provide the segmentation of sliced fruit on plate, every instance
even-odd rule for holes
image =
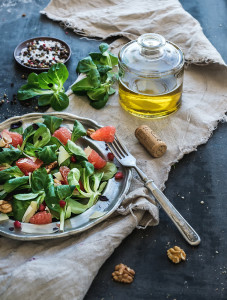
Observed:
[[[71,136],[72,134],[70,130],[65,127],[61,127],[53,133],[53,136],[57,138],[61,141],[62,144],[66,145],[68,140],[71,140]]]
[[[68,180],[67,178],[70,171],[70,169],[66,166],[61,166],[59,170],[59,171],[61,174],[63,179],[63,183],[66,185],[68,185]]]
[[[52,218],[51,213],[45,212],[47,211],[41,211],[43,212],[39,212],[35,214],[35,215],[31,217],[29,222],[33,224],[41,225],[46,224],[48,224],[52,222]]]
[[[105,126],[107,127],[103,127],[97,130],[89,136],[94,140],[108,142],[112,142],[114,141],[114,137],[116,130],[117,129],[113,126]]]
[[[23,142],[23,136],[16,132],[11,132],[5,129],[4,129],[1,134],[1,135],[3,139],[14,147],[17,148],[17,145],[20,145],[21,146]]]
[[[39,159],[37,159],[34,161],[30,158],[20,158],[16,163],[17,167],[26,175],[27,175],[37,169],[40,168],[43,163],[43,161]]]
[[[85,148],[84,152],[85,152],[88,158],[88,161],[93,164],[96,169],[100,169],[104,167],[105,166],[107,162],[94,150],[89,147]]]

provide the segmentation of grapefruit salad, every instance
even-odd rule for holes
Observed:
[[[100,199],[107,198],[101,195],[108,181],[117,174],[117,168],[113,162],[113,157],[108,154],[109,162],[102,158],[94,149],[87,147],[84,150],[78,143],[78,139],[87,135],[87,131],[79,121],[75,121],[72,131],[62,125],[63,119],[54,116],[44,115],[41,119],[34,123],[23,129],[22,122],[15,123],[9,130],[4,129],[1,133],[0,146],[0,220],[6,220],[10,218],[14,220],[14,227],[18,229],[25,223],[37,224],[38,225],[48,224],[55,221],[60,221],[59,227],[60,231],[64,231],[64,220],[82,213],[94,205]],[[94,131],[90,136],[92,139],[107,142],[114,142],[115,127],[107,126]]]

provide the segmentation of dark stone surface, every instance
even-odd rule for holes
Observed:
[[[84,300],[134,299],[152,299],[159,300],[163,299],[192,300],[227,299],[226,280],[227,272],[226,249],[226,234],[227,220],[226,216],[227,202],[227,195],[226,184],[227,180],[226,161],[226,150],[227,143],[226,124],[220,124],[206,145],[198,147],[198,151],[185,156],[171,171],[165,192],[182,214],[200,234],[203,243],[198,247],[190,247],[183,239],[164,213],[160,209],[160,225],[146,230],[136,230],[124,240],[102,267],[98,273]],[[44,17],[39,15],[39,11],[47,4],[48,0],[24,1],[12,1],[2,0],[0,4],[1,60],[0,77],[0,100],[5,92],[9,99],[0,108],[0,121],[12,116],[35,111],[36,104],[34,100],[31,106],[11,105],[10,101],[17,90],[25,81],[20,76],[27,73],[17,66],[13,58],[13,51],[18,43],[30,37],[43,35],[59,37],[69,43],[72,49],[72,57],[68,65],[70,76],[66,88],[76,79],[75,69],[78,61],[88,53],[97,49],[99,42],[90,40],[82,39],[69,30],[60,27],[58,23],[53,22]],[[184,8],[200,21],[206,35],[227,62],[227,29],[226,25],[227,5],[226,0],[194,0],[190,1],[181,0]],[[112,281],[111,276],[114,266],[121,262],[125,263],[136,270],[136,280],[130,285],[119,284]],[[169,247],[176,245],[182,247],[187,253],[187,261],[178,265],[171,264],[166,255],[166,251]],[[11,83],[15,84],[11,88]],[[204,204],[199,203],[204,200]],[[22,17],[23,12],[26,16]]]

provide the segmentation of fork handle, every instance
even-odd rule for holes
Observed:
[[[194,246],[198,245],[201,241],[199,236],[196,232],[187,222],[172,204],[168,199],[158,188],[155,184],[153,180],[146,180],[145,185],[152,193],[158,202],[162,207],[169,217],[173,222],[176,226],[182,235],[188,243]]]

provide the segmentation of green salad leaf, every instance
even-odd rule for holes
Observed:
[[[72,168],[74,169],[71,169],[67,177],[69,185],[73,185],[77,187],[76,188],[80,187],[79,181],[80,177],[80,170],[76,168]]]
[[[17,148],[12,147],[10,148],[1,148],[0,155],[0,164],[2,164],[6,163],[10,164],[16,160],[19,159],[19,158],[22,154],[21,150]]]
[[[64,146],[60,141],[60,140],[53,136],[51,136],[51,138],[49,142],[48,141],[47,145],[56,145],[58,149],[60,146]]]
[[[24,176],[24,173],[22,172],[21,171],[17,166],[12,166],[14,167],[10,167],[4,170],[0,171],[0,182],[1,184],[8,180],[12,178],[20,177]]]
[[[26,187],[27,187],[27,186],[29,182],[29,177],[27,176],[22,176],[24,177],[19,177],[11,179],[10,179],[4,183],[3,187],[5,191],[5,192],[9,193],[19,188]]]
[[[23,153],[29,156],[36,157],[37,157],[37,150],[40,149],[40,150],[43,148],[37,148],[31,143],[27,142],[24,149]]]
[[[96,64],[95,64],[90,56],[86,57],[84,59],[80,60],[77,66],[77,70],[76,68],[77,73],[88,73],[91,71],[89,70],[95,69],[93,70],[97,69]]]
[[[77,160],[78,161],[82,161],[87,160],[87,157],[83,149],[70,140],[68,140],[68,141],[65,148],[66,148],[66,149],[70,155],[75,155],[75,156]]]
[[[44,123],[50,131],[52,135],[57,129],[59,129],[60,125],[62,124],[63,120],[62,118],[59,118],[55,116],[43,115],[42,118],[44,119]]]
[[[22,201],[20,200],[14,199],[13,204],[12,202],[12,207],[14,219],[19,221],[21,222],[24,215],[31,202],[31,200]]]
[[[44,124],[40,123],[35,123],[29,126],[24,130],[23,137],[23,142],[21,147],[19,148],[22,150],[24,150],[24,148],[28,140],[30,141],[30,138],[35,134],[38,129],[42,127],[47,127]]]
[[[57,161],[57,157],[56,150],[58,149],[57,145],[49,145],[51,146],[46,146],[42,148],[37,150],[37,157],[43,161],[44,163],[49,164],[52,162]]]
[[[42,190],[46,190],[49,182],[49,178],[47,172],[45,168],[38,168],[40,169],[36,169],[32,174],[31,181],[31,188],[33,193],[37,193],[41,191]]]
[[[95,172],[96,174],[103,173],[102,181],[106,181],[112,178],[117,172],[117,168],[115,164],[113,163],[107,162],[105,166],[101,169],[95,170]]]
[[[117,73],[112,71],[113,67],[117,65],[119,59],[109,51],[109,45],[105,43],[101,43],[99,47],[100,53],[93,52],[89,54],[89,56],[79,61],[77,68],[77,72],[86,74],[86,77],[76,82],[71,88],[74,93],[80,95],[83,93],[87,94],[88,98],[91,100],[90,103],[91,106],[97,109],[103,108],[106,104],[109,98],[115,91],[112,86],[118,79]]]
[[[34,133],[33,139],[34,147],[36,147],[36,148],[45,146],[50,140],[51,139],[51,135],[49,129],[45,126],[41,127]]]
[[[59,92],[54,94],[50,97],[50,104],[53,109],[57,111],[61,111],[67,108],[69,104],[69,99],[67,95],[63,92]]]
[[[27,193],[25,194],[20,194],[14,195],[14,199],[22,201],[32,200],[38,197],[39,195],[39,193]]]
[[[75,188],[75,185],[60,185],[55,187],[56,191],[56,194],[59,200],[63,200],[71,196]]]
[[[73,129],[71,139],[74,142],[78,139],[83,136],[86,136],[87,132],[86,134],[86,129],[84,127],[79,121],[75,120]]]
[[[69,74],[67,69],[65,65],[61,63],[57,63],[52,66],[47,72],[39,73],[41,74],[31,73],[28,77],[28,83],[22,86],[18,91],[18,99],[22,101],[38,96],[40,96],[38,103],[40,106],[51,105],[55,110],[60,111],[64,109],[68,106],[69,102],[69,98],[65,93],[64,84],[67,79]]]

